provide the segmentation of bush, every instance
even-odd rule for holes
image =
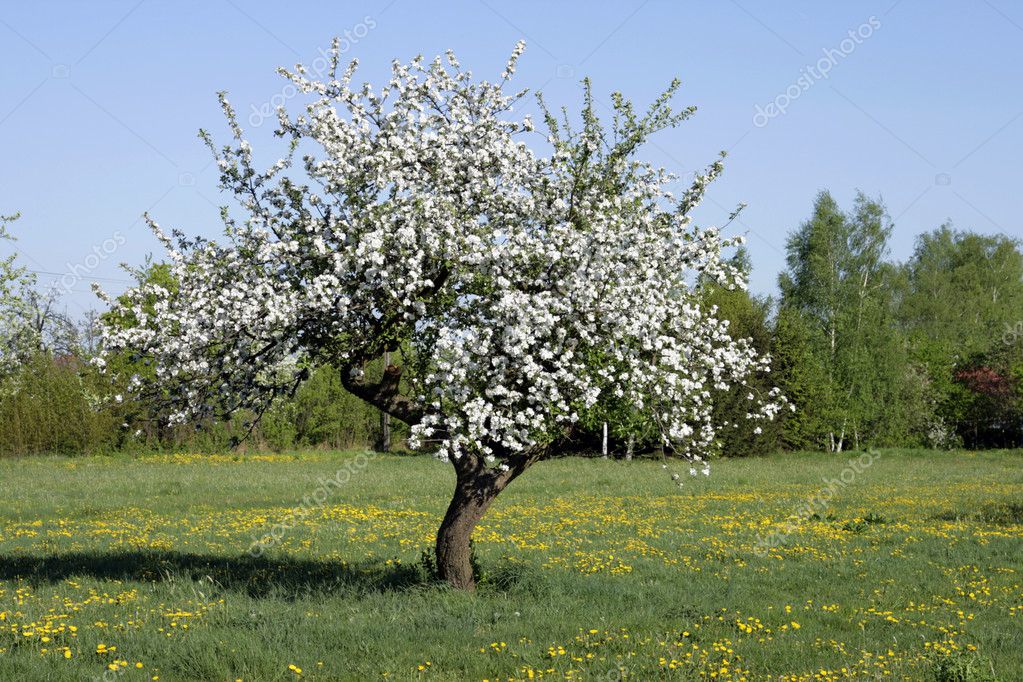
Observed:
[[[275,404],[249,432],[254,413],[242,411],[225,420],[188,424],[170,429],[159,426],[147,418],[149,411],[145,404],[111,401],[118,389],[84,361],[69,357],[56,358],[41,352],[0,385],[0,455],[22,455],[38,453],[80,454],[121,450],[222,452],[243,441],[246,447],[278,451],[307,448],[346,449],[373,446],[381,440],[380,413],[345,390],[334,367],[319,367],[294,395]],[[392,443],[399,446],[407,435],[407,427],[392,419]],[[382,371],[369,366],[366,371]]]
[[[73,358],[53,358],[48,354],[40,353],[4,382],[0,405],[0,455],[18,455],[47,452],[65,454],[92,453],[113,448],[117,443],[120,423],[114,406],[104,405],[101,398],[105,387],[95,371]]]
[[[994,672],[992,663],[984,657],[974,654],[962,652],[950,652],[952,653],[936,654],[930,660],[932,674],[934,682],[1003,682]]]
[[[308,447],[323,446],[339,449],[373,445],[380,439],[380,412],[351,394],[342,386],[338,371],[332,367],[321,367],[316,369],[302,385],[291,400],[282,403],[263,419],[262,436],[271,444],[285,442],[290,435],[293,447]]]

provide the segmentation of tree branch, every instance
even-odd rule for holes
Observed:
[[[342,383],[347,390],[364,401],[411,426],[419,423],[423,416],[423,410],[414,402],[400,393],[400,381],[402,370],[400,366],[391,364],[384,369],[383,376],[380,381],[371,383],[366,381],[364,377],[355,376],[348,368],[342,369],[341,376]]]

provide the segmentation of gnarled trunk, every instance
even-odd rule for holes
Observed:
[[[457,588],[473,591],[475,587],[471,558],[470,540],[474,529],[487,510],[490,504],[504,486],[497,487],[492,484],[492,476],[483,474],[465,479],[460,475],[451,501],[437,535],[436,544],[436,555],[439,577]]]
[[[514,479],[546,454],[549,446],[540,446],[521,452],[509,452],[493,444],[492,450],[502,463],[501,468],[489,468],[478,454],[466,453],[456,460],[452,460],[456,473],[455,491],[437,535],[435,549],[438,576],[460,590],[474,591],[475,585],[472,566],[470,542],[473,530],[486,512],[494,498]],[[402,367],[389,363],[389,352],[384,352],[385,366],[382,378],[374,383],[367,381],[363,373],[357,372],[358,363],[367,358],[361,356],[354,359],[341,372],[342,384],[353,394],[379,409],[385,415],[393,416],[411,426],[420,423],[423,416],[422,407],[399,391]],[[571,429],[566,429],[563,437],[568,438]]]
[[[473,531],[497,495],[514,479],[545,454],[545,447],[504,458],[505,465],[501,468],[488,468],[480,457],[467,454],[453,462],[456,472],[456,484],[453,496],[438,532],[435,547],[438,576],[457,588],[471,591],[475,590],[470,544]]]

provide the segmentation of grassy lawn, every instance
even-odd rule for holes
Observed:
[[[846,457],[802,454],[715,463],[711,477],[683,475],[680,489],[658,463],[565,459],[538,464],[502,494],[474,537],[482,584],[473,596],[430,583],[421,561],[448,501],[453,479],[451,467],[428,458],[316,453],[267,457],[39,458],[0,461],[0,680],[300,680],[713,679],[717,680],[952,679],[949,667],[971,667],[973,679],[1023,680],[1023,452],[955,453],[882,451],[851,468]],[[267,538],[259,558],[247,552],[255,539]]]

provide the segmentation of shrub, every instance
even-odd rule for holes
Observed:
[[[56,358],[40,352],[4,383],[4,390],[0,400],[0,455],[17,455],[47,452],[66,454],[101,451],[115,447],[118,438],[119,422],[115,406],[104,405],[101,399],[103,385],[93,370],[74,358]]]

